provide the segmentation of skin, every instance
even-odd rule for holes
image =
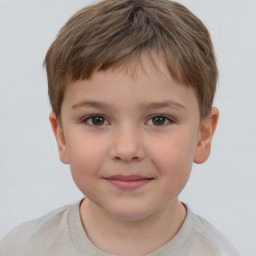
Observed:
[[[72,175],[76,184],[86,197],[80,207],[81,220],[88,236],[95,246],[103,251],[117,255],[145,255],[159,248],[173,238],[180,228],[186,216],[186,208],[178,201],[178,196],[188,181],[193,163],[203,163],[209,157],[212,137],[215,130],[218,118],[218,110],[213,108],[208,118],[200,121],[199,107],[196,94],[192,87],[177,83],[172,77],[161,59],[157,60],[157,69],[145,56],[134,74],[134,64],[110,69],[103,72],[95,72],[90,80],[69,81],[66,89],[61,111],[61,123],[56,120],[54,113],[50,113],[50,119],[57,142],[60,159],[64,164],[70,164]],[[123,182],[125,187],[113,185],[113,175]],[[122,180],[128,178],[137,180],[139,176],[143,181],[141,186],[134,182]],[[99,117],[90,118],[91,114]]]

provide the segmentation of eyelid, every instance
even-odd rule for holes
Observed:
[[[92,127],[101,127],[109,125],[110,123],[106,117],[102,114],[90,114],[92,115],[88,115],[81,119],[81,122],[86,124]],[[172,117],[168,115],[164,114],[155,114],[153,115],[152,115],[148,118],[147,119],[146,124],[155,117],[162,117],[169,121],[169,123],[168,124],[160,125],[156,125],[152,124],[151,126],[162,127],[164,127],[175,122],[175,119]],[[98,125],[88,124],[88,120],[94,117],[101,117],[105,119],[108,123],[107,125]]]
[[[162,117],[168,120],[169,122],[168,124],[162,125],[150,125],[153,126],[160,127],[164,127],[175,122],[175,119],[172,117],[168,115],[162,114],[155,114],[149,117],[147,122],[146,123],[150,120],[155,117]]]
[[[102,127],[107,125],[98,125],[88,124],[88,120],[94,117],[101,117],[105,119],[105,121],[107,121],[109,126],[110,123],[104,115],[100,114],[90,114],[92,115],[88,115],[81,119],[81,123],[85,123],[89,126],[94,127]]]

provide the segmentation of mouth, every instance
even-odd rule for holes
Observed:
[[[151,177],[146,177],[138,175],[131,175],[127,176],[119,175],[115,175],[104,178],[104,179],[117,188],[123,190],[135,190],[144,186],[152,181],[154,179]]]

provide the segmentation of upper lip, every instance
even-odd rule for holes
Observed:
[[[148,177],[137,175],[127,175],[129,176],[121,175],[113,175],[111,176],[105,177],[105,179],[112,180],[130,181],[142,180],[153,179],[152,177]]]

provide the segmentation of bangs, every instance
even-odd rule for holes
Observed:
[[[194,87],[198,95],[201,116],[208,116],[215,92],[217,77],[217,69],[211,41],[208,31],[201,21],[182,5],[166,0],[157,0],[153,1],[147,0],[107,0],[83,9],[72,17],[60,31],[56,39],[51,46],[45,58],[48,80],[49,95],[53,110],[58,115],[60,111],[60,106],[63,99],[67,76],[74,80],[89,79],[95,71],[104,71],[112,67],[125,65],[132,62],[139,64],[143,56],[148,55],[157,68],[157,59],[152,56],[161,56],[165,62],[173,78],[180,83]]]

